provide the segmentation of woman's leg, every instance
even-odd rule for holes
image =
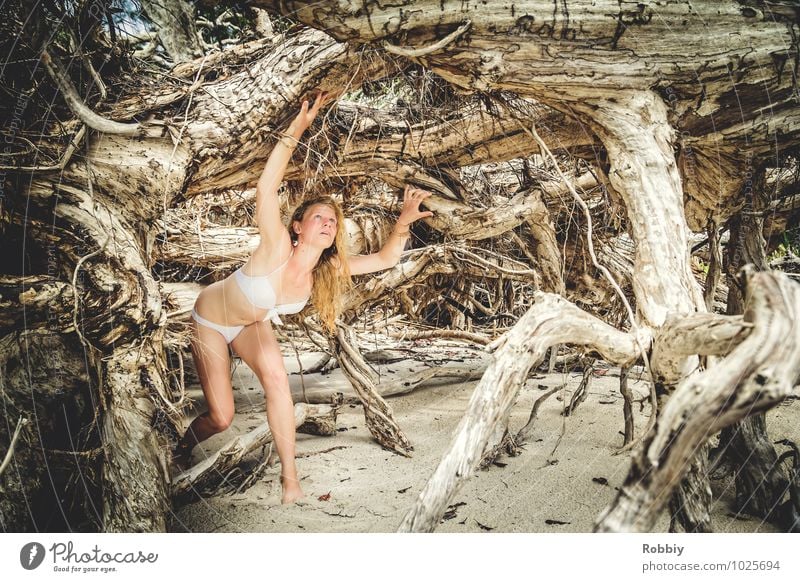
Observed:
[[[289,385],[288,377],[277,340],[269,322],[259,322],[247,326],[234,340],[231,345],[235,351],[259,378],[265,393],[266,401],[267,420],[275,442],[281,463],[281,479],[283,490],[282,503],[291,503],[303,496],[297,476],[295,461],[295,433],[294,408]]]
[[[191,320],[192,329],[191,346],[194,361],[201,385],[208,407],[208,411],[196,417],[187,430],[177,448],[176,461],[180,464],[188,464],[190,454],[195,445],[215,434],[226,430],[230,425],[234,416],[234,405],[231,381],[230,360],[227,342],[219,332]]]

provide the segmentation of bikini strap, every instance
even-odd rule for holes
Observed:
[[[241,266],[235,273],[235,274],[243,276],[249,278],[259,278],[268,277],[284,267],[289,261],[293,255],[294,248],[292,249],[289,257],[284,262],[269,273],[265,275],[247,275],[244,271],[244,267],[246,263]]]

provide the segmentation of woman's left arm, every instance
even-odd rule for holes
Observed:
[[[410,236],[410,225],[418,219],[433,216],[433,211],[422,211],[418,208],[424,200],[432,195],[430,192],[407,185],[404,191],[403,207],[390,236],[378,253],[366,255],[358,255],[349,258],[348,263],[351,275],[359,275],[388,269],[393,267],[398,263],[406,241]]]

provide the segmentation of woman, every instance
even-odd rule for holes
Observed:
[[[195,418],[175,449],[176,463],[186,466],[195,445],[228,428],[234,416],[234,404],[230,373],[229,345],[257,375],[265,391],[267,416],[281,463],[282,503],[291,503],[302,497],[295,464],[295,431],[293,406],[287,374],[271,323],[281,324],[279,314],[298,313],[311,298],[325,327],[332,333],[342,294],[350,284],[350,276],[373,272],[393,267],[398,262],[412,221],[434,214],[418,207],[431,193],[406,186],[402,211],[389,239],[378,253],[347,258],[342,211],[329,196],[308,201],[295,210],[287,230],[281,222],[277,192],[293,149],[330,96],[320,92],[311,108],[304,100],[301,110],[274,148],[258,181],[256,193],[256,218],[261,241],[247,262],[232,275],[207,287],[198,296],[193,310],[191,349],[209,410]]]

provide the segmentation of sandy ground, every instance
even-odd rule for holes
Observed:
[[[442,384],[434,380],[405,395],[388,399],[396,419],[415,447],[413,457],[405,458],[382,449],[368,434],[361,406],[346,405],[341,408],[334,437],[297,434],[298,470],[308,503],[303,506],[282,506],[279,502],[278,464],[268,469],[264,477],[246,491],[195,499],[175,509],[169,529],[182,532],[394,532],[448,447],[477,381]],[[499,458],[501,465],[476,473],[457,494],[437,532],[590,532],[597,516],[612,501],[629,465],[629,455],[614,455],[622,443],[623,416],[618,371],[612,368],[605,376],[593,378],[587,399],[567,419],[561,415],[563,400],[553,394],[542,407],[530,440],[520,456]],[[256,378],[242,362],[237,363],[233,376],[237,414],[231,429],[206,441],[194,452],[195,463],[233,438],[265,421],[263,392]],[[375,367],[383,377],[391,378],[451,359],[453,364],[478,366],[489,357],[480,350],[450,341],[404,343],[405,348],[414,347],[414,359]],[[733,483],[731,479],[711,482],[714,489],[713,526],[717,532],[774,532],[772,525],[732,513]],[[567,392],[558,393],[568,399],[581,380],[580,373],[533,376],[521,390],[510,421],[513,432],[525,425],[533,403],[548,388],[568,382]],[[769,412],[768,427],[772,440],[787,438],[800,442],[800,405],[793,399]],[[306,390],[322,384],[353,393],[338,369],[327,375],[306,375]],[[296,358],[285,353],[295,400],[300,400],[301,385]],[[646,380],[632,373],[628,384],[640,398],[649,391]],[[650,407],[635,408],[637,429],[645,426]],[[197,411],[206,410],[199,386],[191,385],[190,396],[197,400]],[[654,531],[668,531],[668,517],[663,515]],[[317,355],[303,355],[307,366]]]

